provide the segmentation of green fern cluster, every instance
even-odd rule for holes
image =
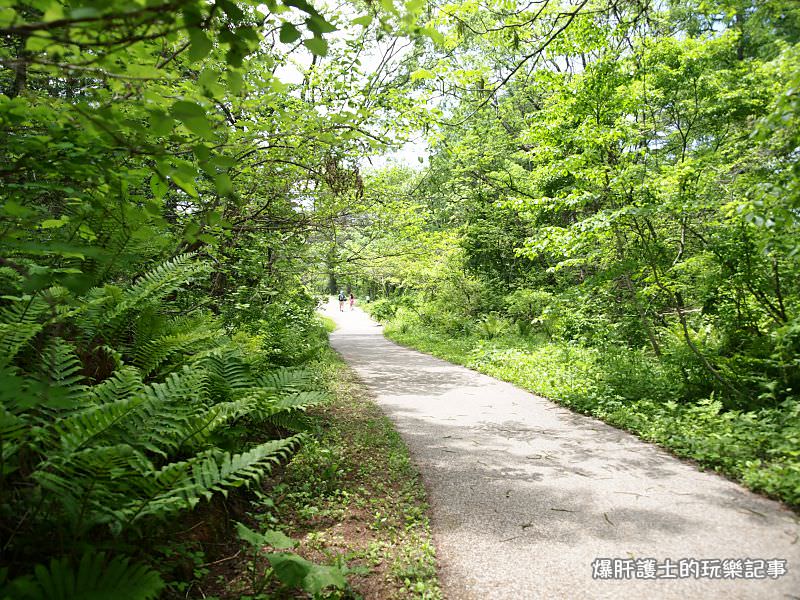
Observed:
[[[184,285],[205,273],[206,265],[185,254],[156,267],[128,285],[106,285],[79,296],[56,286],[34,295],[5,295],[0,313],[0,483],[2,531],[0,543],[12,571],[0,570],[0,597],[60,598],[101,592],[112,577],[121,582],[137,582],[137,599],[156,596],[162,585],[156,574],[119,556],[109,558],[96,548],[98,540],[139,535],[154,522],[190,509],[204,499],[259,480],[299,444],[302,434],[250,445],[230,444],[230,432],[268,422],[290,430],[306,407],[321,401],[323,393],[311,390],[307,373],[286,369],[258,375],[212,317],[200,311],[171,314],[169,301]],[[50,563],[24,575],[27,566],[50,556]]]

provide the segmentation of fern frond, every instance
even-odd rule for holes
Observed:
[[[124,424],[123,438],[133,445],[166,457],[180,447],[184,440],[192,435],[193,425],[209,410],[208,393],[208,378],[206,372],[186,366],[179,372],[170,374],[163,383],[155,383],[144,387],[139,394],[145,400],[139,407],[137,411],[131,414]]]
[[[239,351],[228,347],[222,347],[197,357],[195,364],[204,367],[209,373],[213,379],[222,383],[226,393],[248,389],[257,385],[257,381],[251,374],[249,365],[243,359]]]
[[[0,367],[9,365],[17,355],[43,328],[47,317],[43,315],[48,307],[39,295],[35,297],[25,295],[5,306],[0,309]]]
[[[78,323],[83,339],[91,339],[98,335],[99,333],[106,324],[106,317],[113,307],[121,302],[123,298],[123,291],[120,287],[109,284],[99,288],[92,288],[83,299],[83,309]]]
[[[272,466],[288,456],[302,439],[300,434],[291,437],[267,442],[253,448],[246,452],[232,455],[228,452],[210,451],[200,454],[189,460],[167,465],[152,478],[150,498],[137,502],[127,510],[131,523],[148,516],[166,516],[176,511],[194,507],[203,498],[209,499],[216,492],[227,493],[228,488],[241,486],[260,479],[271,471]]]
[[[270,403],[268,409],[258,408],[251,413],[262,421],[290,431],[300,432],[308,428],[310,421],[305,415],[306,410],[325,401],[328,397],[325,393],[317,391],[305,391],[279,397]]]
[[[310,407],[324,402],[328,397],[326,393],[319,391],[302,391],[280,397],[275,403],[275,407],[277,411],[292,410],[305,410]]]
[[[40,295],[35,296],[27,295],[23,295],[0,309],[0,323],[5,324],[29,324],[38,322],[43,320],[42,315],[48,310],[48,306]]]
[[[102,405],[129,398],[139,391],[143,388],[143,383],[139,370],[133,367],[127,366],[123,366],[122,368],[114,372],[111,377],[100,383],[88,389],[86,396],[88,402],[95,405]]]
[[[136,353],[134,361],[141,369],[145,376],[149,375],[171,357],[177,354],[185,355],[194,353],[218,339],[222,335],[218,329],[195,328],[188,331],[173,334],[163,335],[151,340],[140,347]]]
[[[0,368],[9,365],[14,359],[23,347],[33,339],[42,329],[43,325],[39,323],[0,323]]]
[[[83,448],[91,443],[98,443],[110,432],[117,428],[126,418],[136,413],[140,406],[147,400],[146,396],[139,395],[131,398],[125,398],[99,405],[88,407],[54,423],[53,428],[62,450],[66,452],[74,452]]]
[[[284,391],[301,390],[308,387],[312,381],[312,375],[309,371],[302,369],[290,368],[284,367],[270,372],[258,378],[257,382],[260,386],[271,389]]]
[[[191,447],[196,448],[204,443],[213,436],[218,429],[228,422],[233,421],[253,411],[253,404],[250,397],[236,401],[218,403],[205,413],[194,418],[189,424],[189,432],[183,440],[179,443],[179,447]]]
[[[121,302],[114,307],[107,316],[110,320],[114,320],[145,302],[162,298],[176,290],[182,285],[188,282],[196,275],[209,269],[204,263],[196,261],[193,254],[183,254],[165,262],[145,273],[131,286],[125,290]]]
[[[266,418],[265,422],[270,424],[283,430],[297,433],[306,431],[310,429],[312,424],[311,418],[303,411],[299,410],[287,411],[277,413]]]
[[[190,438],[195,431],[195,424],[208,413],[205,372],[185,367],[180,373],[173,373],[163,382],[141,387],[141,381],[133,369],[129,368],[119,371],[115,375],[88,394],[89,400],[100,400],[52,425],[62,451],[75,452],[91,444],[124,442],[136,447],[166,456],[180,447],[184,440]]]
[[[38,564],[32,577],[21,578],[13,581],[0,591],[2,597],[17,598],[21,600],[64,600],[113,598],[117,600],[150,600],[158,597],[165,585],[158,573],[143,565],[132,563],[126,558],[118,557],[108,559],[103,552],[88,552],[83,555],[76,569],[71,565],[69,560],[65,558],[51,560],[49,568]]]
[[[248,417],[256,421],[266,421],[278,414],[284,412],[303,411],[310,407],[324,402],[328,397],[325,393],[317,391],[310,391],[298,392],[282,395],[266,388],[253,388],[242,398],[247,400],[251,406]]]
[[[277,464],[288,456],[303,439],[301,435],[296,435],[291,437],[277,440],[273,440],[257,446],[246,452],[232,455],[226,452],[222,456],[219,462],[214,458],[210,458],[205,461],[195,463],[192,470],[193,478],[199,489],[205,494],[206,498],[210,498],[213,491],[224,491],[228,487],[238,487],[253,481],[259,481],[261,477],[271,471],[272,465]]]
[[[127,443],[87,448],[71,453],[59,454],[52,451],[48,460],[40,465],[31,475],[31,479],[36,482],[51,500],[57,502],[73,533],[85,532],[97,525],[110,523],[115,524],[121,520],[118,508],[129,502],[132,494],[136,497],[137,490],[141,488],[147,473],[151,473],[154,468],[151,462],[141,453]]]
[[[26,415],[16,415],[8,411],[0,403],[0,463],[2,467],[0,477],[4,477],[18,470],[20,466],[19,450],[30,435],[31,424]]]
[[[73,346],[61,338],[53,338],[41,353],[42,371],[41,379],[47,386],[45,406],[51,409],[72,409],[76,407],[79,399],[86,391],[86,386],[82,383],[85,379],[81,373],[83,366],[79,359]]]
[[[21,439],[26,428],[31,425],[24,415],[19,416],[7,411],[4,407],[0,406],[0,440],[2,440],[2,444],[7,444],[10,440]]]
[[[129,316],[149,303],[157,302],[209,268],[204,263],[196,261],[191,254],[184,254],[165,262],[144,274],[132,285],[125,289],[107,286],[98,290],[93,290],[89,297],[90,308],[83,312],[84,320],[81,324],[81,328],[95,334],[101,331],[112,334],[125,324]]]

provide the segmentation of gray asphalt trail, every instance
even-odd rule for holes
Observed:
[[[426,485],[431,506],[431,521],[443,590],[447,599],[685,599],[800,599],[800,519],[787,509],[713,473],[704,472],[650,444],[592,418],[582,416],[504,382],[397,345],[383,338],[382,329],[360,310],[340,312],[335,301],[324,309],[339,324],[330,342],[368,386],[405,441]],[[599,558],[670,559],[677,565],[678,559],[787,559],[788,573],[779,578],[720,580],[703,578],[594,580],[592,562]]]

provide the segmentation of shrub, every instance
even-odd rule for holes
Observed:
[[[382,298],[370,304],[369,309],[370,314],[377,320],[381,322],[389,321],[393,319],[399,307],[395,302],[387,298]]]
[[[490,313],[477,321],[477,330],[481,336],[487,339],[493,339],[499,337],[508,330],[508,323],[495,313]]]
[[[314,299],[306,293],[297,291],[280,300],[274,300],[265,306],[258,318],[242,326],[242,330],[247,332],[252,337],[248,344],[256,358],[256,368],[263,369],[301,364],[316,356],[321,348],[326,342],[325,336],[320,334],[324,327],[316,316]]]

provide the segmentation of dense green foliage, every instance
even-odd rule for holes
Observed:
[[[530,24],[531,14],[486,13],[470,3],[441,8],[438,21],[457,57],[433,53],[413,76],[422,88],[451,90],[440,125],[431,136],[431,164],[422,171],[379,175],[367,188],[389,184],[401,219],[411,210],[422,222],[416,242],[417,261],[380,260],[360,273],[364,286],[384,289],[407,305],[398,310],[397,299],[375,307],[399,340],[438,351],[622,425],[797,504],[800,499],[800,224],[798,76],[800,72],[800,9],[795,3],[735,0],[712,2],[673,1],[659,5],[591,3],[595,10],[574,13],[568,29],[541,53],[535,44],[560,17],[553,15]],[[380,239],[385,248],[403,242],[390,234]]]
[[[385,0],[328,8],[301,0],[0,0],[0,550],[0,597],[103,596],[115,580],[117,597],[146,598],[185,591],[150,548],[167,525],[258,481],[304,441],[302,411],[323,397],[303,367],[324,349],[314,294],[346,287],[382,300],[373,307],[400,339],[431,348],[613,421],[795,503],[800,499],[800,316],[800,230],[800,8],[791,0],[674,0],[656,3],[609,0],[549,0],[524,6],[502,1],[447,3]],[[362,169],[369,157],[409,138],[420,129],[433,153],[425,168]],[[343,590],[341,573],[285,553],[273,555],[272,570],[317,595],[323,592],[318,577]],[[283,540],[271,530],[249,536],[255,546]]]
[[[152,524],[194,507],[200,500],[260,478],[298,443],[299,436],[256,442],[252,435],[264,422],[292,429],[296,413],[322,400],[321,392],[307,391],[308,375],[287,370],[257,371],[211,316],[201,311],[185,314],[180,288],[206,271],[203,264],[184,254],[144,274],[133,285],[96,288],[79,297],[62,287],[50,287],[35,295],[20,293],[19,298],[8,298],[2,314],[3,488],[2,521],[14,528],[9,542],[13,562],[41,561],[43,547],[58,556],[80,553],[96,567],[104,562],[99,554],[92,554],[92,541],[109,536],[130,540],[149,530]],[[35,580],[16,578],[5,593],[21,597],[40,597],[49,588],[44,577],[62,580],[67,558],[53,560],[49,575],[37,571]],[[121,563],[116,559],[84,585],[106,585]],[[170,310],[164,308],[166,296],[177,295]]]

